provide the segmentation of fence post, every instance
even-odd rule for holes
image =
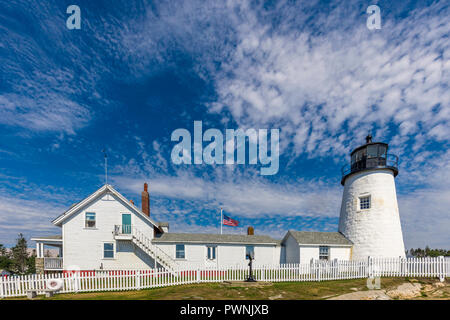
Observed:
[[[317,263],[317,280],[320,281],[321,281],[321,264],[319,260]]]
[[[367,265],[367,277],[369,278],[373,278],[372,265],[372,261],[370,256],[368,256]]]
[[[136,270],[135,273],[135,285],[137,290],[140,290],[141,288],[140,274],[140,270]]]
[[[198,267],[196,270],[196,282],[199,283],[200,281],[200,271]]]
[[[440,282],[444,282],[445,281],[446,271],[445,269],[446,265],[444,256],[439,256],[440,264],[441,268],[440,268],[441,270],[439,278]]]
[[[3,286],[3,282],[4,276],[1,276],[0,274],[0,298],[6,297],[5,296]]]
[[[79,274],[76,270],[74,273],[74,288],[75,292],[78,292],[80,287],[79,278]]]

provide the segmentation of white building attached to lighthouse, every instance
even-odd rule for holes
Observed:
[[[146,183],[142,192],[141,210],[110,185],[106,184],[89,196],[73,205],[69,209],[54,220],[53,224],[61,228],[60,235],[33,238],[37,247],[36,268],[39,273],[71,270],[75,267],[81,270],[95,270],[140,269],[160,267],[170,270],[193,267],[198,268],[215,266],[220,267],[247,264],[249,255],[253,256],[255,264],[266,265],[289,263],[297,263],[306,264],[314,260],[360,260],[369,257],[405,257],[394,178],[398,174],[397,157],[388,155],[388,145],[384,143],[373,143],[368,135],[366,144],[355,149],[351,154],[351,163],[348,168],[344,168],[341,182],[344,188],[339,224],[339,232],[312,232],[289,230],[282,240],[274,239],[268,235],[254,235],[253,228],[249,228],[246,235],[229,234],[169,233],[169,226],[167,222],[157,222],[150,214],[150,197]],[[44,257],[44,246],[59,247],[59,257]]]
[[[363,259],[369,257],[405,257],[405,253],[394,179],[398,173],[398,157],[387,153],[389,144],[378,142],[372,142],[372,137],[368,134],[365,144],[357,148],[351,152],[351,165],[343,168],[341,184],[344,185],[339,224],[339,231],[353,243],[352,259]]]

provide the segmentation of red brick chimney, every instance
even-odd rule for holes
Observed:
[[[144,192],[143,190],[141,194],[142,198],[142,212],[148,216],[150,216],[150,199],[148,191],[148,184],[146,183],[144,183]]]

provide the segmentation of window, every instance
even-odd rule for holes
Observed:
[[[85,217],[85,228],[95,228],[96,224],[96,214],[93,212],[86,212]]]
[[[351,164],[353,165],[356,161],[356,154],[354,154],[356,153],[352,154],[351,159]]]
[[[104,243],[103,250],[103,258],[111,259],[114,258],[114,243]]]
[[[207,259],[214,260],[216,259],[216,246],[207,246]]]
[[[369,145],[367,148],[367,152],[368,158],[377,158],[378,156],[378,146],[376,145]]]
[[[379,150],[378,152],[380,157],[385,158],[386,158],[386,146],[381,145],[379,146]]]
[[[329,260],[329,247],[327,246],[320,246],[319,249],[319,260]]]
[[[249,256],[250,254],[253,258],[254,260],[254,246],[250,245],[246,246],[246,253],[245,257],[248,261],[249,260]]]
[[[179,259],[184,259],[185,257],[185,245],[183,244],[177,244],[176,247],[176,258]]]
[[[371,205],[370,200],[370,196],[359,197],[360,206],[360,210],[370,209]]]
[[[366,150],[365,148],[361,150],[359,150],[356,154],[356,160],[357,162],[362,160],[362,159],[366,157]]]

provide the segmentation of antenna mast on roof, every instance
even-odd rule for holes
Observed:
[[[107,155],[105,149],[102,150],[102,151],[104,155],[104,157],[105,165],[104,163],[105,169],[105,185],[106,185],[108,181],[107,170]]]

